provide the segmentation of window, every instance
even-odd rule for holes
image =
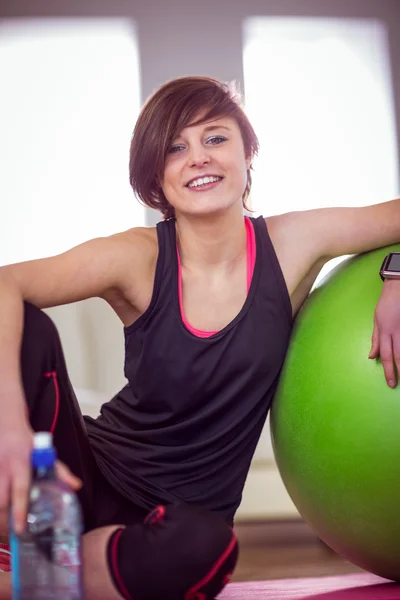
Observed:
[[[330,206],[363,205],[388,200],[399,194],[397,147],[387,35],[384,25],[374,20],[302,18],[250,18],[244,24],[244,65],[246,109],[260,140],[261,149],[253,179],[254,183],[252,196],[253,208],[266,216],[294,210]]]
[[[128,167],[130,138],[140,109],[139,71],[135,29],[130,21],[121,19],[0,20],[0,72],[2,91],[0,102],[0,196],[2,204],[0,224],[0,265],[56,254],[88,239],[117,232],[144,223],[144,209],[137,202],[130,187]]]

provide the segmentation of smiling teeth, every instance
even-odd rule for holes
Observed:
[[[213,182],[219,181],[222,177],[210,177],[206,176],[208,177],[199,178],[192,182],[188,184],[188,187],[195,187]]]

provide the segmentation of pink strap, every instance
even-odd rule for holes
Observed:
[[[54,433],[54,430],[56,426],[59,413],[60,403],[60,396],[58,380],[56,371],[53,371],[45,373],[45,377],[52,378],[55,390],[55,411],[52,423],[50,429],[50,433]]]
[[[245,217],[245,221],[247,237],[247,293],[249,293],[250,288],[254,271],[256,259],[256,242],[254,228],[250,218]]]
[[[251,220],[247,217],[245,217],[245,221],[247,240],[247,294],[249,291],[255,266],[256,256],[256,244],[254,228]],[[219,332],[217,331],[207,331],[199,330],[191,326],[187,320],[184,313],[182,297],[182,275],[181,264],[178,247],[177,245],[178,273],[178,288],[179,302],[182,321],[187,329],[193,334],[202,338],[207,338]]]

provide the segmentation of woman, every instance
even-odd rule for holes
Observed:
[[[336,208],[297,212],[264,219],[244,218],[243,208],[251,187],[250,165],[258,149],[257,139],[234,94],[225,85],[206,77],[186,77],[165,84],[148,100],[138,119],[131,144],[130,179],[134,191],[145,204],[160,210],[165,219],[154,228],[134,228],[110,237],[92,240],[55,257],[7,266],[0,269],[0,400],[3,404],[0,426],[0,510],[5,511],[11,501],[18,531],[23,527],[29,478],[29,457],[33,430],[51,429],[61,461],[59,475],[78,490],[79,484],[72,472],[84,482],[79,492],[85,518],[84,554],[87,598],[214,598],[229,578],[237,559],[237,546],[232,527],[249,465],[269,408],[289,342],[293,316],[299,310],[324,262],[336,256],[361,252],[400,241],[400,200],[363,208]],[[58,336],[49,318],[39,309],[95,296],[105,299],[123,322],[126,346],[125,371],[129,384],[103,407],[99,419],[81,418],[68,378]],[[399,348],[400,282],[386,280],[377,311],[371,357],[383,356],[387,382],[396,385],[392,346]],[[9,598],[9,583],[4,575],[0,582],[0,597]]]

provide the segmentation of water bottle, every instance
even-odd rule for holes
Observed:
[[[82,576],[81,551],[82,518],[79,502],[73,490],[55,476],[56,451],[53,446],[51,433],[46,432],[35,433],[32,455],[32,478],[25,531],[17,536],[10,526],[12,580],[13,600],[80,600],[84,599]]]

